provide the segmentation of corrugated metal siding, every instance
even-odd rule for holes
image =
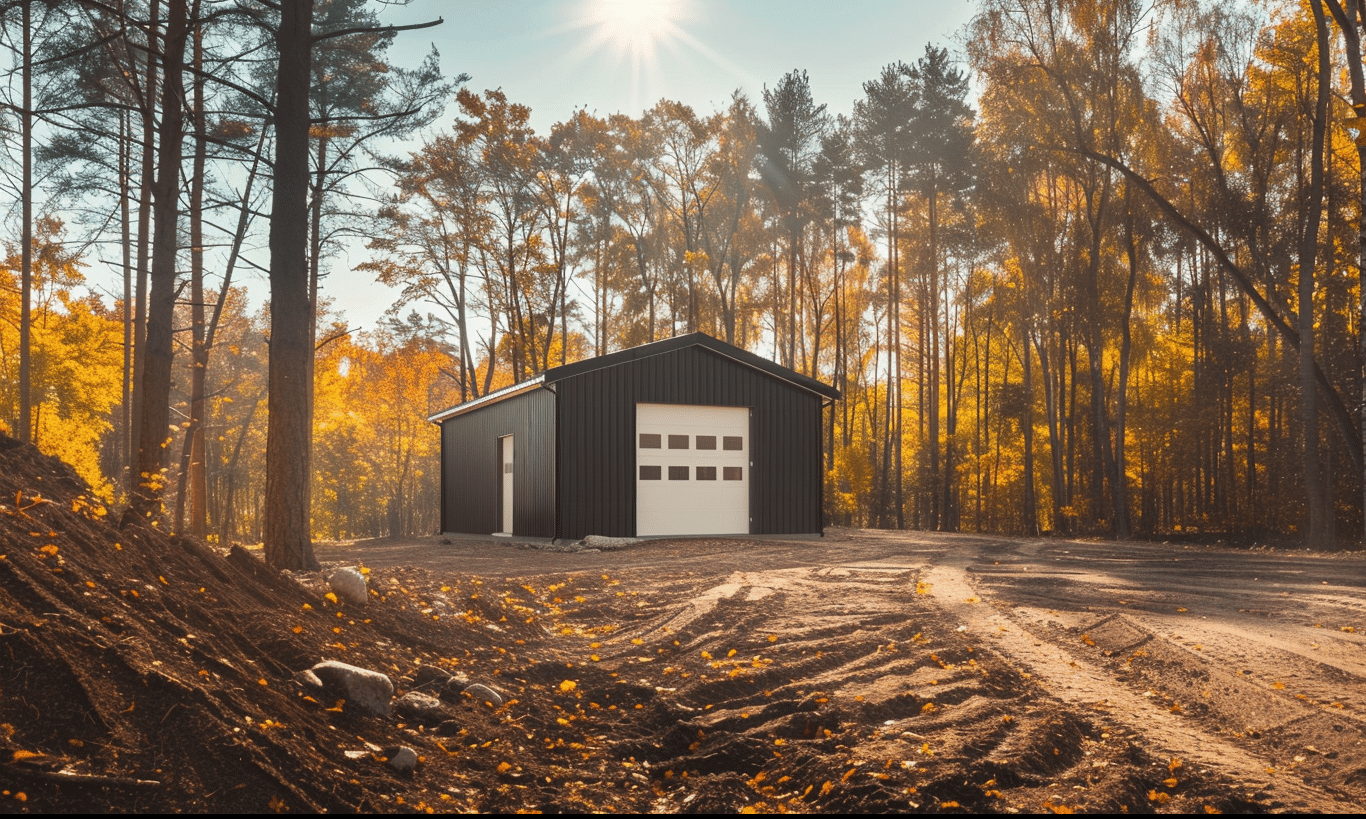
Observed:
[[[820,430],[821,402],[818,396],[765,375],[700,347],[690,347],[562,379],[554,385],[560,397],[560,536],[576,538],[591,534],[632,537],[636,531],[635,478],[635,407],[638,402],[751,407],[752,454],[751,497],[752,534],[789,534],[821,532],[822,472]]]
[[[509,434],[514,436],[514,534],[541,537],[555,536],[555,396],[546,390],[539,389],[442,422],[443,478],[443,531],[470,534],[491,534],[501,530],[499,499],[500,470],[498,438]]]

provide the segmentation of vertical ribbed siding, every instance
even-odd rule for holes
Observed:
[[[452,533],[487,534],[501,531],[499,497],[501,481],[498,438],[514,435],[514,534],[553,538],[555,531],[555,396],[545,389],[537,389],[446,420],[442,423],[443,477],[443,530]]]
[[[822,521],[821,497],[822,485],[820,429],[821,401],[818,396],[700,347],[689,347],[562,379],[555,385],[559,395],[560,451],[558,471],[560,536],[577,538],[590,534],[633,536],[636,532],[635,474],[635,404],[651,403],[750,407],[751,415],[750,532],[758,534],[820,533]]]

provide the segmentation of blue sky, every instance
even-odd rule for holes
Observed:
[[[848,113],[864,81],[875,78],[884,64],[918,59],[928,41],[957,51],[957,33],[972,16],[973,0],[851,0],[819,3],[703,0],[542,0],[494,3],[462,0],[413,0],[407,7],[382,13],[387,22],[403,23],[445,18],[440,27],[400,35],[391,55],[400,61],[405,53],[419,56],[434,42],[447,72],[472,74],[473,89],[502,88],[511,99],[531,106],[538,131],[568,117],[576,107],[584,107],[600,115],[621,112],[636,115],[664,96],[708,112],[723,106],[738,87],[757,100],[765,83],[771,85],[793,68],[808,70],[817,102],[826,102],[833,112]],[[645,29],[656,16],[667,20],[648,55],[637,62],[623,47],[620,29],[614,28],[609,18],[638,13]]]
[[[637,115],[663,97],[680,101],[706,114],[724,107],[737,88],[761,106],[762,90],[793,69],[807,70],[815,99],[833,113],[849,114],[865,83],[889,63],[916,61],[929,42],[961,52],[960,33],[975,9],[973,0],[847,0],[821,3],[705,0],[531,0],[524,2],[475,2],[471,0],[415,0],[380,12],[383,22],[401,24],[445,18],[439,27],[399,34],[389,56],[397,64],[417,63],[435,43],[446,74],[469,73],[473,90],[501,88],[512,101],[531,106],[533,127],[543,133],[581,107],[601,116],[619,112]],[[392,298],[390,291],[349,268],[363,261],[363,248],[335,256],[324,288],[354,327],[372,327]],[[622,18],[639,17],[634,25],[621,25]],[[437,127],[450,123],[450,109]]]

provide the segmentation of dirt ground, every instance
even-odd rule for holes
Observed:
[[[372,541],[319,548],[324,564],[365,566],[372,595],[365,607],[332,602],[317,575],[273,575],[245,550],[229,554],[143,528],[117,530],[61,464],[0,438],[0,812],[179,811],[1048,812],[1348,812],[1366,803],[1362,557],[1172,546],[836,530],[823,540],[649,541],[609,553],[552,553],[481,540]],[[505,696],[501,706],[442,686],[440,715],[373,717],[300,685],[298,673],[325,658],[386,672],[403,693],[449,677],[488,684]],[[386,763],[402,744],[421,760],[411,774],[398,774]]]
[[[323,550],[326,559],[358,560],[377,567],[423,567],[435,577],[470,576],[512,587],[520,602],[554,614],[537,647],[656,691],[654,706],[598,740],[646,766],[705,781],[666,789],[648,807],[682,811],[705,799],[716,809],[858,810],[961,809],[976,811],[1102,810],[1349,811],[1366,801],[1363,622],[1366,605],[1360,555],[838,530],[818,541],[650,541],[617,553],[555,554],[477,541],[375,541]]]

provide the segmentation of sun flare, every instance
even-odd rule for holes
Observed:
[[[681,16],[681,3],[676,0],[593,0],[591,18],[598,28],[601,37],[624,54],[637,59],[648,59],[653,53],[655,46],[672,35],[676,30],[676,23]]]

